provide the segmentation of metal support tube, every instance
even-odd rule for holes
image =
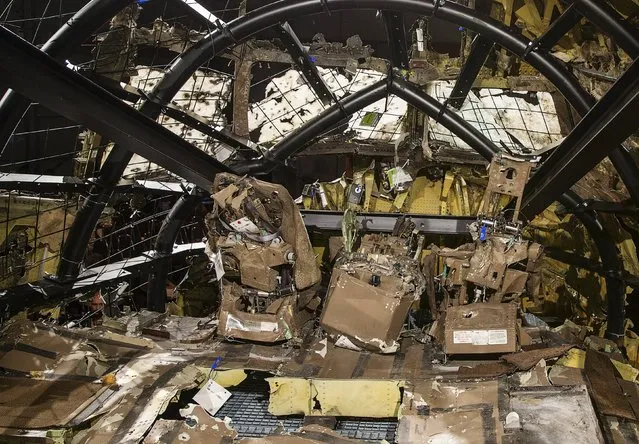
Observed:
[[[209,186],[214,175],[221,171],[231,171],[228,167],[206,154],[156,122],[146,117],[80,75],[64,67],[29,43],[0,26],[0,45],[3,49],[0,55],[0,78],[17,91],[37,101],[48,108],[70,119],[95,130],[103,135],[184,178],[205,188]]]
[[[320,0],[280,0],[252,11],[243,17],[228,23],[224,30],[215,30],[179,57],[169,69],[169,73],[156,87],[153,93],[160,103],[170,100],[197,67],[225,49],[242,41],[260,31],[283,21],[291,20],[299,16],[323,12],[324,3]],[[521,36],[514,33],[506,26],[486,15],[452,2],[438,2],[437,17],[465,27],[496,43],[522,58],[548,79],[566,98],[580,114],[585,115],[595,101],[580,85],[578,80],[570,71],[565,64],[551,55],[529,50],[530,42]],[[435,8],[433,1],[411,0],[327,0],[331,11],[354,9],[391,10],[430,16]],[[635,202],[639,204],[639,170],[627,151],[620,147],[610,155],[611,160],[616,168]]]
[[[462,107],[475,81],[494,46],[492,41],[478,34],[473,40],[471,50],[452,91],[449,100],[449,104],[453,107],[459,109]]]
[[[104,23],[110,19],[132,2],[132,0],[91,0],[72,17],[42,46],[41,50],[57,60],[61,60],[68,52],[72,48],[79,45],[90,37],[92,33]],[[3,152],[12,134],[30,105],[31,101],[9,89],[0,101],[0,151]]]
[[[639,127],[636,117],[639,113],[639,60],[636,60],[630,67],[580,122],[576,126],[538,170],[528,183],[523,198],[522,211],[530,219],[542,211],[560,195],[562,191],[570,188],[589,171],[602,161],[615,146],[623,142]]]
[[[288,22],[286,22],[274,28],[278,31],[278,34],[283,46],[290,55],[298,69],[302,73],[309,84],[318,97],[325,105],[329,105],[334,99],[331,91],[324,81],[317,67],[313,61]]]
[[[174,247],[180,228],[187,219],[193,215],[197,206],[200,202],[201,198],[196,192],[194,187],[189,193],[181,196],[163,222],[156,239],[155,250],[153,256],[155,260],[152,265],[148,280],[147,289],[147,309],[151,311],[161,312],[165,312],[166,292],[166,285],[168,273],[171,265],[171,259]]]
[[[239,162],[232,164],[232,168],[239,174],[264,174],[270,172],[278,165],[291,156],[301,151],[321,135],[341,122],[344,118],[369,105],[385,97],[387,89],[387,80],[381,80],[343,99],[338,103],[327,109],[319,116],[309,121],[278,143],[262,157],[257,159]]]
[[[548,52],[580,21],[581,15],[577,10],[575,4],[571,4],[560,17],[551,24],[547,31],[533,42],[531,42],[530,49],[535,51]]]
[[[408,45],[403,14],[399,12],[391,11],[383,11],[382,15],[386,29],[388,41],[390,46],[392,66],[398,68],[406,70],[409,69]]]
[[[433,1],[417,0],[281,0],[251,11],[242,18],[232,21],[225,28],[214,31],[184,53],[169,67],[165,76],[156,86],[151,94],[152,100],[158,103],[168,103],[178,91],[180,87],[200,65],[229,47],[243,41],[258,32],[283,21],[291,20],[300,16],[322,13],[327,6],[334,11],[353,9],[383,10],[388,9],[423,15],[431,15],[435,9]],[[438,1],[438,18],[455,23],[482,35],[517,55],[523,58],[550,81],[582,115],[594,104],[594,99],[581,87],[578,81],[563,63],[549,55],[536,52],[525,53],[530,43],[524,38],[512,32],[509,28],[485,15],[453,2],[442,3]],[[635,201],[639,203],[639,171],[627,152],[618,148],[610,157]],[[94,213],[90,219],[76,217],[74,225],[94,226],[100,213]],[[121,161],[119,165],[114,161],[113,166],[123,171],[127,164]],[[608,294],[608,299],[622,297],[613,291]],[[606,266],[614,269],[615,263],[610,263]],[[118,151],[117,147],[111,153],[112,157]]]
[[[625,336],[625,293],[626,287],[623,277],[623,264],[613,239],[600,222],[595,211],[578,211],[574,213],[586,228],[596,245],[603,266],[606,271],[605,279],[606,283],[607,315],[607,322],[606,337],[612,340],[619,341]],[[582,200],[576,193],[569,191],[562,196],[560,201],[569,212],[581,206]]]

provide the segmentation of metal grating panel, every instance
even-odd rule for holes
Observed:
[[[274,433],[278,430],[284,429],[284,431],[291,432],[295,431],[303,425],[303,417],[275,417],[268,412],[269,394],[269,387],[266,381],[250,377],[236,387],[229,390],[233,394],[215,416],[222,419],[228,416],[232,420],[231,425],[238,433],[239,437],[260,437]]]
[[[346,437],[354,439],[359,439],[367,441],[379,441],[384,440],[394,443],[397,425],[397,420],[393,418],[380,419],[358,418],[344,418],[338,420],[335,430]]]

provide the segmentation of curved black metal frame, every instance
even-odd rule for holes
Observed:
[[[160,229],[156,238],[154,253],[155,260],[150,271],[147,287],[147,309],[152,311],[161,312],[165,312],[166,288],[166,284],[171,263],[171,259],[174,247],[179,231],[183,224],[194,212],[197,206],[201,201],[201,197],[194,186],[189,192],[182,195],[174,205],[169,213],[166,217]]]
[[[134,0],[92,0],[83,7],[75,14],[43,45],[41,50],[56,59],[61,60],[72,47],[78,46],[89,38],[93,32],[127,6]],[[31,101],[9,89],[0,101],[0,143],[0,159],[11,136],[30,105]]]
[[[579,113],[585,114],[596,101],[579,84],[566,65],[552,56],[530,48],[531,42],[511,30],[499,22],[458,4],[419,0],[283,0],[260,8],[219,28],[183,54],[176,60],[139,110],[150,118],[158,117],[162,105],[171,100],[179,88],[200,65],[228,48],[241,42],[262,30],[298,16],[323,13],[327,10],[380,9],[430,15],[461,25],[495,42],[530,64],[548,79],[560,91]],[[132,155],[122,147],[116,147],[112,151],[91,194],[78,214],[69,237],[76,240],[66,245],[57,275],[63,279],[77,276],[90,234],[114,187]],[[620,277],[621,263],[614,244],[606,235],[596,217],[596,212],[581,217],[596,242],[605,268],[612,270],[606,278],[612,280],[608,285],[609,314],[608,335],[615,337],[623,336],[623,292],[615,290],[624,286]],[[436,108],[443,124],[456,128],[456,134],[473,139],[471,145],[483,151],[484,155],[494,151],[492,143],[462,120],[449,112],[438,103],[407,83],[396,79],[389,83],[388,89],[424,111]],[[630,28],[614,26],[617,21],[613,11],[600,8],[592,8],[583,14],[617,40],[620,46],[630,54],[635,50],[639,41]],[[610,157],[634,200],[639,203],[639,170],[624,148],[620,146]],[[344,110],[332,107],[316,121],[314,130],[299,131],[279,144],[282,153],[294,152],[296,142],[306,142],[305,138],[315,133],[316,129],[326,130],[336,118],[344,118]],[[353,108],[387,90],[378,86],[375,90],[366,92],[374,95],[366,99],[362,96],[349,98]],[[263,161],[272,166],[277,151]],[[577,196],[563,202],[569,206],[577,202]],[[259,165],[247,165],[252,170]]]
[[[447,107],[402,78],[393,74],[390,80],[382,80],[348,97],[348,107],[345,111],[353,113],[360,109],[355,104],[363,107],[378,100],[386,94],[394,94],[432,118],[436,118],[444,126],[463,140],[489,161],[499,151],[498,147],[477,129]],[[595,211],[580,211],[575,213],[594,239],[603,264],[607,271],[605,276],[607,288],[608,304],[608,321],[607,336],[613,339],[618,339],[624,335],[624,310],[625,286],[623,282],[623,266],[614,243],[602,225]],[[339,105],[335,105],[307,123],[272,149],[270,156],[259,161],[252,160],[236,165],[236,170],[241,174],[252,174],[269,171],[289,157],[303,151],[308,144],[345,117]],[[582,201],[575,193],[570,192],[561,197],[560,202],[568,209],[578,208]],[[166,276],[162,277],[158,269],[153,276],[156,282],[155,295],[164,294],[157,290],[166,285]],[[176,206],[182,209],[186,206],[195,204],[180,200]],[[162,306],[156,298],[153,305],[158,309]],[[180,226],[173,225],[175,237]]]
[[[439,18],[461,25],[478,33],[501,45],[533,66],[558,88],[579,113],[585,114],[596,100],[580,86],[578,81],[563,63],[552,56],[529,48],[531,42],[515,33],[500,22],[455,3],[442,3],[435,1],[410,0],[283,0],[254,10],[214,31],[184,53],[167,69],[167,73],[150,94],[148,99],[142,104],[140,111],[152,118],[158,117],[161,104],[168,103],[183,84],[199,66],[228,48],[241,42],[262,30],[299,16],[324,13],[327,7],[331,10],[368,9],[396,10],[425,15],[435,15]],[[99,177],[94,194],[98,198],[86,201],[72,227],[73,238],[78,240],[64,248],[57,276],[64,280],[77,275],[84,252],[76,244],[86,244],[115,183],[114,177],[122,174],[131,156],[125,149],[116,145],[111,152]],[[639,202],[639,171],[627,150],[620,146],[610,157],[635,202]]]

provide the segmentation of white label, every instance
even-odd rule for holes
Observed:
[[[507,344],[507,330],[490,330],[488,331],[489,337],[488,341],[489,345],[503,345]]]
[[[212,380],[209,380],[202,389],[200,389],[193,399],[205,410],[211,415],[214,416],[218,411],[231,396],[230,392]]]
[[[472,339],[472,335],[473,331],[454,331],[453,334],[453,343],[456,344],[471,344],[473,343]]]
[[[417,41],[418,51],[424,51],[424,34],[423,29],[417,27],[416,31]]]
[[[244,217],[234,221],[230,224],[233,229],[238,232],[242,233],[259,234],[259,229],[248,217]]]
[[[490,345],[500,345],[507,344],[507,330],[461,330],[453,332],[453,344]]]
[[[453,331],[453,343],[456,344],[488,345],[488,331],[484,330],[467,330],[465,331]]]

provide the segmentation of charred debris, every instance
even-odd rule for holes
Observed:
[[[214,1],[167,0],[159,13],[160,1],[92,0],[56,32],[45,20],[25,19],[35,2],[0,11],[0,86],[10,88],[0,103],[0,202],[5,214],[0,230],[0,443],[332,443],[369,442],[395,443],[639,442],[639,282],[636,148],[639,44],[637,0],[462,0],[361,2],[389,10],[367,10],[383,37],[350,35],[331,42],[319,31],[302,37],[302,19],[332,27],[341,15],[358,2],[281,0],[253,10],[250,1],[229,2],[219,11],[206,10]],[[80,125],[53,128],[43,115],[52,111]],[[64,59],[59,50],[86,39],[80,55]],[[35,37],[49,32],[50,41],[41,46]],[[54,136],[75,130],[69,140]]]
[[[453,442],[499,442],[522,439],[532,433],[539,439],[559,440],[558,426],[576,439],[597,440],[635,432],[638,369],[629,364],[637,355],[636,340],[628,336],[623,344],[603,338],[593,326],[579,325],[569,320],[559,323],[543,314],[545,249],[531,238],[517,214],[531,165],[530,161],[498,156],[486,171],[487,186],[477,205],[482,216],[468,222],[456,245],[434,245],[433,236],[417,226],[410,215],[400,215],[390,233],[368,231],[360,218],[369,200],[384,193],[395,199],[415,186],[411,175],[399,167],[375,177],[375,164],[354,174],[355,179],[312,184],[296,203],[285,187],[242,175],[217,174],[211,188],[212,211],[206,215],[205,259],[192,262],[182,282],[168,286],[165,311],[118,309],[76,322],[61,322],[68,308],[62,305],[12,317],[3,326],[2,383],[11,403],[2,405],[3,429],[8,441],[26,439],[42,442],[351,442],[362,438],[382,442],[431,442],[445,436]],[[342,199],[341,234],[322,235],[323,247],[318,248],[317,232],[307,230],[300,208],[337,200]],[[87,303],[104,306],[106,293],[99,292]]]

